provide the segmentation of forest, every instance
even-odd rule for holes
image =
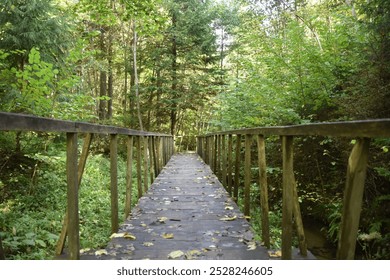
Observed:
[[[390,0],[2,0],[0,4],[0,111],[27,114],[43,117],[95,123],[170,134],[175,137],[176,151],[192,151],[196,149],[196,136],[212,132],[232,129],[325,122],[390,118]],[[64,135],[52,133],[18,132],[0,132],[0,238],[6,259],[52,259],[66,206],[65,148]],[[316,229],[314,234],[325,244],[311,248],[320,258],[333,259],[337,242],[348,152],[356,140],[325,137],[300,137],[295,140],[295,168],[304,222]],[[390,259],[390,138],[372,139],[356,254],[356,259]],[[107,138],[101,137],[94,142],[80,193],[80,204],[84,205],[79,217],[82,248],[103,248],[110,236],[109,218],[109,178],[103,175],[109,168],[109,147]],[[267,173],[269,178],[271,230],[276,237],[281,233],[281,166],[279,139],[270,137],[267,141]],[[123,201],[126,175],[125,150],[119,150],[118,178],[120,191],[119,200]],[[259,202],[256,170],[252,170],[251,201],[255,210]],[[280,239],[274,238],[271,243],[272,248],[280,248]],[[137,203],[137,195],[134,189],[133,204]],[[307,158],[314,159],[315,166],[308,162]],[[261,227],[253,218],[255,228]]]

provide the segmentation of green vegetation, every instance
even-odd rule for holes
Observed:
[[[178,149],[195,149],[195,135],[212,131],[248,127],[390,117],[390,5],[388,0],[322,0],[231,0],[227,1],[197,0],[79,0],[3,0],[0,5],[0,111],[31,114],[40,116],[116,125],[176,135]],[[21,133],[1,132],[0,140],[0,233],[7,258],[51,258],[60,229],[65,205],[64,136],[45,133]],[[320,137],[295,138],[295,167],[299,194],[304,215],[321,223],[330,241],[336,244],[348,154],[352,147],[351,140]],[[390,259],[389,187],[390,177],[390,139],[375,139],[371,144],[359,239],[358,258]],[[83,247],[98,247],[103,245],[109,235],[108,163],[106,142],[102,140],[92,148],[81,190],[81,238]],[[267,158],[272,219],[275,225],[279,223],[281,199],[281,165],[279,139],[267,138]],[[253,169],[252,206],[255,221],[258,215],[259,195],[255,184],[258,174]],[[120,162],[119,182],[122,196],[124,191],[124,163]],[[272,245],[281,246],[276,237]]]

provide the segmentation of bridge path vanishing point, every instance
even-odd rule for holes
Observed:
[[[106,249],[86,251],[81,254],[81,259],[155,259],[159,260],[168,259],[237,259],[241,260],[250,259],[270,259],[271,252],[254,240],[254,232],[234,201],[228,194],[211,170],[197,154],[174,154],[168,163],[149,189],[134,208],[126,221],[121,225],[118,233],[113,235]],[[293,259],[302,259],[297,250],[293,250]],[[309,253],[308,259],[315,258]]]

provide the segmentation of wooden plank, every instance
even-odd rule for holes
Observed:
[[[263,135],[258,135],[257,139],[258,153],[259,180],[260,192],[261,215],[262,235],[262,240],[264,244],[267,248],[270,248],[270,240],[269,217],[269,213],[268,192],[268,188],[266,168],[265,142]]]
[[[154,171],[153,156],[152,139],[152,137],[148,137],[148,144],[149,162],[149,168],[150,184],[152,184],[154,180]]]
[[[165,134],[156,133],[140,131],[119,127],[100,125],[90,123],[66,121],[40,117],[30,115],[10,113],[0,112],[0,130],[11,131],[32,131],[55,132],[76,132],[83,133],[106,134],[138,135],[147,136],[151,135],[158,136],[169,136]]]
[[[297,136],[321,136],[344,137],[390,137],[390,119],[377,119],[375,120],[364,120],[340,122],[328,122],[299,125],[287,126],[262,127],[234,130],[220,132],[207,134],[208,136],[222,134],[228,135],[229,134],[241,134],[262,135],[266,136],[275,135],[284,136],[282,135]]]
[[[138,198],[141,198],[143,193],[142,190],[142,171],[141,167],[142,163],[141,158],[142,160],[141,153],[142,153],[141,148],[141,136],[137,136],[136,138],[137,158],[136,162],[137,170],[137,182]]]
[[[282,136],[283,163],[283,187],[282,210],[282,259],[288,260],[292,258],[292,229],[293,207],[293,183],[294,179],[293,168],[293,136]]]
[[[367,166],[370,139],[366,138],[358,139],[351,152],[348,162],[346,184],[344,194],[344,198],[343,207],[339,240],[338,244],[337,259],[354,259],[356,243],[363,197]]]
[[[78,183],[78,154],[77,139],[78,141],[77,133],[67,133],[67,155],[66,162],[67,184],[67,198],[68,220],[68,237],[69,255],[69,259],[75,260],[80,258],[79,222]]]
[[[246,216],[250,216],[250,196],[251,176],[251,147],[252,139],[251,135],[245,135],[245,153],[244,180],[244,215]]]
[[[307,247],[306,240],[303,223],[301,213],[297,189],[297,185],[294,176],[293,187],[293,214],[297,233],[298,237],[298,242],[299,246],[300,254],[305,257],[307,256]]]
[[[233,198],[236,203],[238,199],[238,192],[240,184],[240,160],[241,154],[240,156],[241,146],[241,136],[239,133],[236,138],[235,155],[235,168],[234,185]]]
[[[153,136],[151,137],[152,141],[152,147],[153,159],[154,173],[155,177],[157,177],[159,173],[158,166],[157,145],[156,141],[157,137]]]
[[[143,189],[145,194],[148,190],[149,185],[148,174],[148,167],[149,169],[148,162],[148,142],[147,137],[142,137],[143,141]]]
[[[227,189],[227,155],[228,151],[226,151],[226,139],[225,135],[221,135],[221,139],[222,143],[221,148],[222,159],[221,163],[221,167],[222,175],[221,173],[222,178],[222,182],[223,186]]]
[[[217,157],[216,166],[216,170],[215,174],[216,174],[220,181],[222,181],[222,168],[221,164],[222,158],[222,135],[217,135]]]
[[[93,134],[89,133],[85,135],[82,151],[79,161],[78,166],[78,185],[80,188],[82,178],[85,168],[86,163],[89,153],[89,151],[93,136]],[[60,234],[59,239],[57,242],[56,249],[55,251],[56,255],[60,255],[64,252],[63,251],[66,239],[68,228],[68,210],[67,208],[62,224],[62,229]]]
[[[157,170],[157,174],[160,174],[161,170],[161,156],[160,141],[160,137],[156,137],[155,139],[156,151],[156,156]]]
[[[110,185],[111,197],[111,229],[112,233],[117,232],[119,227],[118,210],[119,209],[118,204],[118,167],[117,144],[117,138],[118,138],[116,134],[112,134],[110,137],[110,177],[111,181]]]
[[[213,141],[214,141],[213,145],[214,143],[213,158],[213,172],[216,173],[218,165],[217,166],[218,158],[218,139],[217,135],[215,135]]]
[[[233,162],[232,158],[233,144],[233,137],[232,135],[228,135],[228,149],[227,154],[228,152],[227,159],[228,165],[227,169],[228,185],[227,189],[229,194],[232,196],[233,178]]]
[[[128,135],[126,144],[127,148],[127,158],[126,185],[126,189],[125,208],[125,219],[128,217],[131,211],[132,190],[133,172],[133,136],[129,136]]]

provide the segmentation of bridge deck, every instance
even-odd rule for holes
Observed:
[[[105,250],[82,254],[82,259],[178,259],[269,259],[268,250],[254,241],[254,234],[248,222],[208,166],[195,154],[176,154],[171,159],[145,195],[141,199],[128,218],[120,227],[117,237],[113,237]]]

